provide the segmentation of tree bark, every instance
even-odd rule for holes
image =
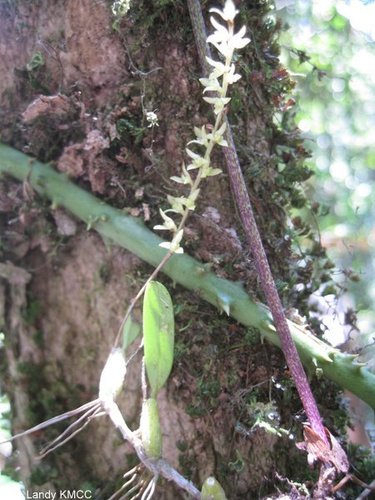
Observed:
[[[0,2],[0,66],[1,140],[48,163],[106,201],[139,217],[151,226],[158,221],[158,209],[174,188],[168,177],[178,175],[186,143],[192,139],[192,128],[210,122],[210,110],[202,105],[199,64],[185,2],[134,1],[115,32],[109,2],[88,0]],[[0,296],[4,309],[5,359],[2,368],[4,386],[11,399],[13,431],[18,432],[96,398],[100,374],[128,304],[152,269],[126,251],[113,247],[57,207],[46,207],[29,185],[3,179],[0,194],[1,225],[4,236]],[[249,332],[185,292],[166,281],[175,302],[177,331],[175,365],[169,383],[159,398],[165,460],[200,487],[209,474],[217,476],[231,500],[272,493],[275,473],[297,479],[305,472],[304,456],[295,449],[292,441],[251,425],[274,412],[284,428],[295,428],[294,420],[301,406],[289,383],[282,356],[275,348],[254,341],[255,332]],[[244,22],[248,22],[254,44],[241,67],[244,82],[231,101],[243,161],[251,172],[251,196],[273,270],[277,279],[288,282],[294,257],[286,237],[286,218],[277,183],[276,146],[292,148],[285,137],[271,126],[277,100],[269,88],[262,88],[262,78],[271,78],[279,63],[272,59],[273,31],[263,23],[264,2],[254,2],[252,7],[243,9]],[[16,443],[20,477],[28,491],[57,491],[63,489],[92,489],[98,499],[107,498],[121,486],[122,475],[134,465],[135,457],[132,448],[121,440],[106,417],[95,419],[74,439],[41,462],[36,457],[40,448],[65,426],[21,439]],[[237,221],[225,175],[206,185],[198,211],[188,223],[186,249],[225,277],[244,281],[250,294],[263,300],[254,266],[236,229]],[[141,353],[129,364],[124,393],[119,404],[132,430],[138,428],[141,403]],[[183,498],[173,485],[161,481],[154,498]],[[149,129],[144,112],[156,110],[160,126]],[[283,296],[288,305],[296,305],[288,294]],[[298,464],[292,472],[290,463]]]

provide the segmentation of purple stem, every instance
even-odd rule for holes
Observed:
[[[299,355],[292,338],[287,322],[282,305],[260,236],[249,196],[240,166],[231,131],[228,125],[226,137],[229,147],[224,150],[231,187],[242,223],[247,242],[254,258],[255,266],[260,279],[261,286],[272,314],[275,326],[281,342],[282,349],[308,419],[313,430],[328,444],[320,414],[305,373]]]
[[[256,222],[248,191],[244,180],[229,124],[227,120],[226,137],[228,147],[224,151],[231,188],[241,219],[247,242],[254,258],[255,265],[260,279],[261,286],[272,314],[275,326],[280,339],[282,349],[308,419],[312,429],[317,433],[324,442],[328,444],[321,417],[296,348],[292,338],[267,258]],[[206,41],[207,37],[203,17],[199,0],[188,0],[188,4],[196,41],[200,62],[205,74],[208,74],[206,57],[211,55]]]

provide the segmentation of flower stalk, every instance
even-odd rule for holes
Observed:
[[[311,427],[326,444],[328,442],[321,417],[288,326],[287,322],[262,242],[255,218],[250,199],[241,169],[228,122],[227,127],[226,139],[229,146],[224,149],[227,165],[228,174],[235,202],[238,208],[247,241],[253,255],[255,264],[263,291],[272,314],[277,332],[280,338],[281,346]],[[203,40],[213,43],[218,50],[222,53],[216,39],[206,36],[200,4],[198,0],[189,0],[189,7],[199,50],[203,69],[207,69],[206,61],[210,62],[211,58],[207,49],[207,45]],[[218,9],[214,9],[225,19],[233,15],[231,22],[233,26],[234,17],[238,12],[231,0],[226,0],[222,14]]]
[[[221,169],[211,167],[211,154],[215,145],[227,148],[228,144],[224,137],[227,126],[225,118],[226,106],[231,100],[227,95],[229,86],[239,80],[241,76],[235,73],[235,66],[232,62],[234,50],[244,48],[251,40],[245,36],[246,29],[244,25],[238,33],[234,33],[234,18],[237,12],[230,4],[222,11],[214,7],[210,11],[220,15],[228,23],[226,27],[217,22],[213,16],[211,22],[216,31],[206,40],[214,45],[225,58],[225,63],[206,57],[207,62],[212,68],[208,78],[201,78],[200,82],[204,87],[203,95],[207,92],[215,92],[216,96],[202,97],[205,101],[213,105],[215,117],[214,125],[194,127],[195,138],[187,144],[195,144],[204,149],[204,153],[198,153],[187,147],[186,152],[190,162],[187,167],[183,162],[181,169],[181,176],[172,176],[171,179],[177,183],[191,186],[187,196],[166,196],[171,208],[166,210],[158,209],[164,223],[154,226],[154,230],[171,231],[173,235],[171,241],[162,241],[159,246],[168,250],[166,254],[131,302],[122,321],[115,340],[114,346],[117,348],[123,327],[137,302],[144,293],[148,284],[155,279],[160,271],[174,254],[184,253],[181,244],[185,224],[190,212],[195,210],[196,202],[200,192],[200,186],[202,179],[222,173]],[[180,215],[181,219],[178,224],[167,214],[171,212]],[[194,178],[189,172],[193,170],[197,171]],[[156,118],[153,123],[157,125]],[[224,310],[229,311],[224,306]]]
[[[187,144],[195,144],[204,149],[204,153],[198,153],[186,147],[186,152],[190,162],[187,167],[183,163],[181,176],[171,176],[172,180],[180,184],[189,185],[190,189],[188,196],[182,196],[178,197],[168,196],[168,201],[172,207],[164,211],[160,209],[160,213],[164,223],[160,225],[156,225],[154,229],[172,231],[173,237],[171,242],[164,242],[159,245],[175,253],[182,253],[183,249],[180,245],[186,220],[190,212],[194,210],[199,193],[201,181],[205,178],[217,175],[222,173],[221,169],[211,167],[211,154],[215,145],[229,147],[224,137],[227,126],[225,119],[226,107],[231,100],[227,95],[229,86],[239,80],[241,76],[235,72],[235,66],[232,61],[235,50],[243,48],[251,41],[245,37],[246,29],[244,25],[236,34],[234,30],[234,18],[237,12],[231,3],[227,2],[223,10],[212,8],[210,12],[217,14],[226,22],[227,26],[222,25],[212,15],[210,19],[215,30],[213,34],[208,37],[207,42],[213,44],[224,58],[224,62],[206,56],[206,60],[211,69],[208,77],[199,79],[204,88],[203,95],[207,92],[215,94],[202,97],[207,102],[213,106],[215,117],[214,125],[203,126],[194,128],[196,138]],[[178,224],[166,213],[173,212],[180,215],[181,219]],[[194,179],[190,173],[193,169],[197,171]]]

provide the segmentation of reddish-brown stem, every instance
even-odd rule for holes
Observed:
[[[327,439],[318,409],[299,356],[291,335],[280,299],[261,239],[248,193],[239,163],[230,129],[227,126],[227,133],[226,137],[229,147],[224,150],[232,192],[240,215],[247,242],[253,255],[256,268],[265,297],[272,314],[275,326],[281,342],[282,349],[308,419],[313,430],[327,443]]]
[[[319,411],[288,327],[287,322],[262,242],[255,218],[247,188],[244,180],[229,124],[227,122],[226,137],[229,147],[224,148],[228,174],[234,199],[240,215],[247,242],[252,253],[263,291],[272,314],[275,326],[281,342],[281,346],[311,427],[321,438],[324,442],[328,442]],[[188,4],[200,59],[203,70],[207,73],[206,55],[210,57],[210,52],[206,42],[207,38],[199,0],[188,0]]]

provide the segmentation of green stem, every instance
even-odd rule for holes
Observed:
[[[50,167],[32,159],[26,155],[8,146],[0,144],[0,172],[29,183],[38,193],[50,199],[54,205],[63,206],[102,235],[128,250],[156,268],[167,252],[158,245],[162,240],[137,219],[126,214],[122,211],[114,208],[73,184],[64,174],[59,174]],[[173,255],[162,271],[176,282],[198,294],[202,298],[220,309],[229,312],[232,317],[245,326],[256,328],[268,341],[280,347],[280,341],[276,333],[269,310],[264,304],[254,302],[240,285],[218,277],[206,269],[204,265],[186,254]],[[367,368],[356,363],[355,356],[343,353],[310,334],[304,327],[288,321],[288,325],[304,365],[313,373],[317,369],[321,370],[322,375],[330,379],[351,392],[375,408],[375,376]]]

